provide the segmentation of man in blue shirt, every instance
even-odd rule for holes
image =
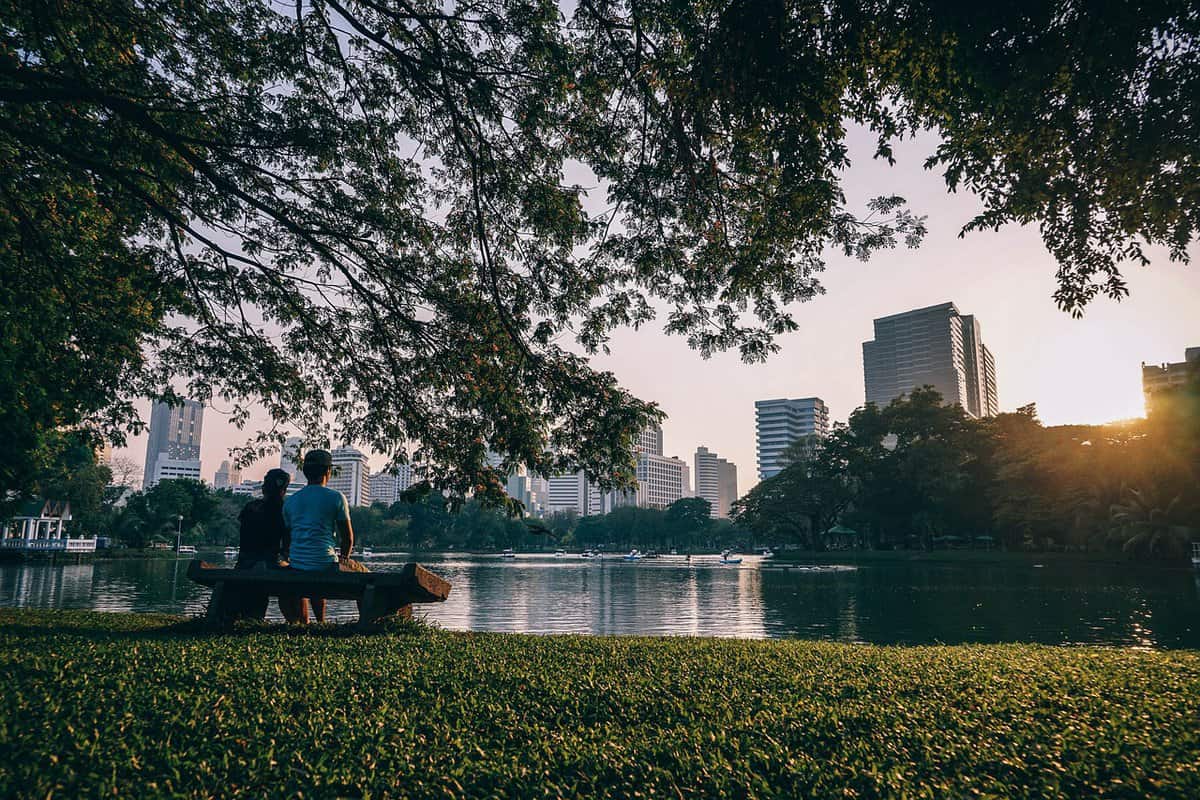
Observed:
[[[285,500],[283,508],[284,526],[290,532],[289,568],[301,571],[336,571],[365,572],[365,568],[350,558],[354,540],[347,500],[342,494],[326,485],[332,473],[332,454],[326,450],[310,450],[306,454],[301,468],[309,484]],[[325,598],[313,597],[307,599],[311,605],[317,622],[324,622],[326,606]],[[307,609],[301,606],[300,621],[307,622]]]

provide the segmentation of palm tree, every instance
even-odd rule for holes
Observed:
[[[1163,505],[1152,493],[1126,488],[1124,501],[1110,506],[1110,537],[1122,542],[1123,551],[1130,552],[1145,550],[1150,556],[1177,554],[1183,550],[1196,532],[1184,522],[1183,498],[1179,494]]]

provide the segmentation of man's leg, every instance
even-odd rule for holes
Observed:
[[[295,624],[306,624],[308,620],[307,605],[305,599],[297,596],[278,596],[278,605],[282,615],[288,623]]]

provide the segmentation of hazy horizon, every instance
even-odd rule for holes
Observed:
[[[736,353],[724,353],[705,361],[679,337],[667,337],[659,319],[639,331],[621,330],[612,337],[611,354],[593,358],[596,368],[612,371],[626,388],[643,399],[657,402],[669,416],[664,423],[664,452],[691,463],[696,447],[702,445],[737,464],[739,494],[756,484],[754,400],[817,395],[829,406],[831,420],[844,421],[864,400],[861,343],[873,337],[872,319],[949,301],[981,322],[983,340],[995,356],[1000,409],[1005,412],[1035,402],[1044,424],[1099,423],[1143,416],[1140,364],[1181,360],[1186,347],[1200,345],[1200,328],[1191,319],[1200,308],[1200,274],[1193,266],[1170,263],[1161,247],[1150,249],[1151,267],[1124,266],[1131,296],[1120,302],[1097,297],[1081,319],[1074,319],[1053,304],[1056,265],[1035,228],[1011,226],[958,238],[958,231],[980,208],[971,193],[948,194],[940,175],[920,167],[937,142],[931,134],[897,145],[895,167],[869,159],[874,138],[857,129],[848,136],[855,165],[847,172],[845,186],[850,209],[861,210],[868,197],[900,193],[915,213],[927,215],[928,235],[920,248],[883,251],[866,263],[830,252],[822,278],[827,294],[794,307],[799,330],[777,339],[782,349],[764,364],[742,365]],[[209,482],[230,448],[244,442],[252,429],[238,431],[223,418],[219,404],[205,411],[201,477]],[[115,452],[140,464],[145,460],[145,433]],[[257,478],[277,461],[269,458],[243,471],[243,478]],[[375,455],[371,465],[377,469],[386,459]],[[142,401],[143,419],[148,419],[149,402]],[[259,414],[250,425],[267,422]]]

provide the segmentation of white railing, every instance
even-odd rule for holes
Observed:
[[[16,537],[0,539],[0,550],[15,550],[31,552],[69,552],[73,553],[92,552],[96,550],[96,538],[85,539],[81,538],[73,539],[64,538],[58,539],[27,539]]]

